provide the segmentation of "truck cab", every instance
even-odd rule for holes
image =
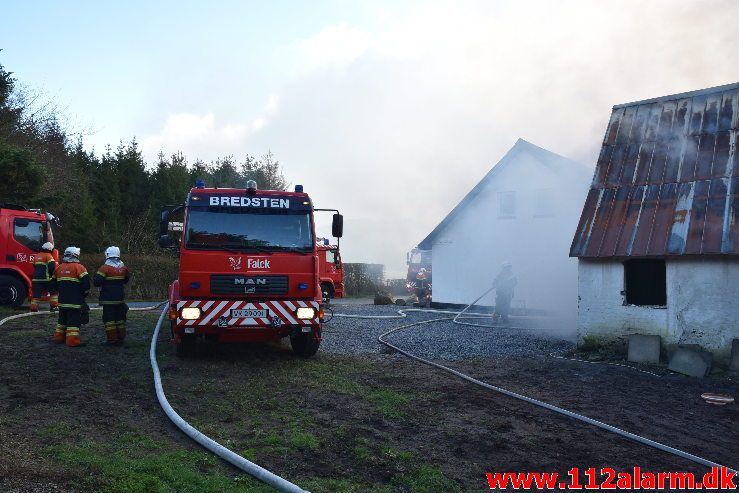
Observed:
[[[36,255],[41,251],[41,246],[47,242],[54,243],[53,234],[51,224],[57,222],[57,218],[52,214],[37,210],[29,210],[21,206],[10,204],[0,204],[0,305],[20,306],[30,295],[31,283]],[[58,250],[54,249],[52,254],[58,262]]]
[[[320,344],[323,313],[323,296],[320,288],[318,251],[316,244],[312,201],[299,184],[293,192],[257,189],[256,182],[249,181],[246,189],[207,188],[200,182],[189,193],[185,204],[162,213],[160,228],[160,246],[177,250],[180,260],[179,275],[169,288],[169,315],[172,339],[180,355],[191,354],[197,341],[202,339],[221,342],[267,342],[289,337],[295,354],[310,356],[316,353]],[[333,235],[342,236],[343,218],[338,214],[334,214]]]
[[[406,286],[409,293],[414,295],[416,286],[416,277],[421,268],[425,269],[426,273],[426,279],[430,285],[432,281],[432,250],[422,250],[418,248],[413,249],[407,253],[407,263],[408,267],[407,274],[407,281]]]
[[[344,298],[344,273],[342,260],[338,245],[331,245],[328,238],[319,238],[317,245],[319,264],[319,273],[321,289],[326,299],[340,298]]]

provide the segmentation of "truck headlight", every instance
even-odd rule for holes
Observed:
[[[195,320],[201,317],[201,312],[200,308],[194,307],[186,307],[181,310],[181,318],[185,320]]]
[[[301,307],[297,309],[296,314],[297,318],[301,320],[305,320],[312,319],[316,317],[316,312],[315,308],[309,307]]]

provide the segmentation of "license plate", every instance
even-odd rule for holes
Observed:
[[[230,318],[269,318],[269,310],[265,309],[232,309],[230,312]]]

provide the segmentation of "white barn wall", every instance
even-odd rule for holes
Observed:
[[[526,146],[532,146],[524,142],[520,149],[488,182],[479,194],[437,235],[432,244],[433,290],[433,301],[439,303],[468,304],[488,289],[504,261],[511,261],[518,280],[513,306],[519,306],[524,302],[526,307],[560,311],[574,322],[577,314],[577,261],[568,257],[571,240],[575,230],[590,180],[591,171],[575,162],[566,162],[573,169],[564,171],[561,166],[548,166],[527,151]],[[516,218],[499,218],[499,192],[516,191]],[[551,216],[535,217],[536,194],[542,189],[553,189],[554,200],[550,208]],[[494,306],[494,294],[480,300],[482,305]],[[535,147],[538,152],[549,153]]]
[[[732,339],[739,337],[739,260],[722,258],[703,258],[699,259],[670,259],[666,260],[667,308],[658,308],[623,305],[624,274],[622,262],[614,260],[579,259],[579,297],[578,338],[591,335],[609,339],[624,337],[634,333],[661,335],[665,344],[698,344],[721,356],[729,355]]]

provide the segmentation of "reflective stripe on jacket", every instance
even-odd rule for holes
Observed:
[[[35,256],[33,277],[32,278],[33,281],[50,281],[56,267],[56,263],[52,254],[45,252],[41,252]]]
[[[81,308],[84,303],[84,299],[90,289],[90,278],[86,269],[82,264],[76,262],[72,263],[62,263],[56,268],[52,278],[59,297],[59,306],[63,308]]]
[[[97,271],[93,279],[94,286],[101,287],[99,297],[100,304],[108,304],[123,303],[125,296],[124,285],[129,281],[129,272],[126,266],[114,267],[105,263]]]

